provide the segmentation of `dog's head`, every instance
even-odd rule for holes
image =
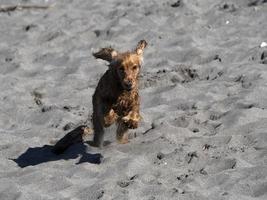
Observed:
[[[120,53],[115,50],[111,48],[103,48],[98,52],[92,54],[97,58],[99,58],[108,61],[110,64],[110,68],[115,71],[124,90],[131,91],[132,89],[137,87],[137,81],[141,66],[143,58],[143,53],[144,49],[147,45],[147,43],[145,40],[141,40],[137,45],[137,46],[134,51],[130,52]]]

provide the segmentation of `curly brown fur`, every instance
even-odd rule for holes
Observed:
[[[93,96],[93,114],[92,118],[94,129],[94,136],[93,145],[100,147],[103,145],[104,135],[104,127],[107,127],[117,121],[117,139],[119,143],[128,143],[128,138],[127,133],[129,129],[134,129],[138,127],[138,123],[141,117],[139,113],[140,101],[138,91],[138,79],[142,62],[143,51],[147,44],[146,40],[141,40],[133,52],[118,53],[117,51],[111,48],[103,48],[98,52],[92,54],[96,57],[105,60],[109,62],[109,68],[100,79]]]

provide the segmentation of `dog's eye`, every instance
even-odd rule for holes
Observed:
[[[139,67],[136,65],[135,65],[133,66],[133,70],[135,70]]]

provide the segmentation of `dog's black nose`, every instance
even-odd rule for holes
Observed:
[[[132,89],[132,83],[129,81],[128,80],[125,84],[125,86],[128,91]]]

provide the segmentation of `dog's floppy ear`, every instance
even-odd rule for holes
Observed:
[[[118,54],[119,53],[115,50],[111,48],[102,48],[100,51],[93,53],[93,56],[98,59],[98,58],[101,59],[105,60],[109,62],[111,62]]]
[[[142,55],[143,53],[144,48],[147,46],[147,42],[144,40],[140,40],[142,41],[139,41],[135,50],[136,54],[138,55]]]

